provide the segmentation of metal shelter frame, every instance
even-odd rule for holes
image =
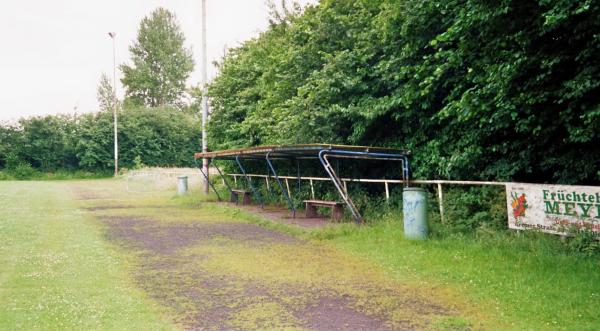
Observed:
[[[350,211],[356,223],[362,222],[362,217],[348,193],[346,187],[338,175],[339,170],[335,170],[330,161],[331,158],[344,159],[377,160],[401,162],[401,178],[407,186],[410,180],[409,152],[396,149],[377,147],[319,144],[308,144],[304,145],[266,146],[201,153],[194,154],[194,160],[207,158],[209,165],[215,160],[224,160],[235,161],[243,176],[247,185],[262,207],[264,206],[264,201],[260,191],[255,188],[250,177],[247,173],[242,161],[266,161],[268,171],[274,177],[286,200],[294,218],[296,211],[288,190],[284,188],[272,160],[289,160],[296,161],[298,172],[298,186],[300,186],[300,167],[299,160],[318,160],[322,166],[342,199]],[[220,169],[213,165],[218,172],[229,191],[232,192],[232,188],[227,182]],[[222,199],[213,185],[209,182],[218,199]],[[208,175],[201,169],[199,169],[207,181]]]

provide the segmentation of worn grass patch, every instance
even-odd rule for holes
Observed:
[[[345,329],[381,330],[400,329],[438,329],[439,321],[454,316],[458,319],[466,319],[456,307],[447,307],[434,297],[423,296],[416,289],[405,286],[389,277],[381,268],[364,259],[341,252],[326,243],[312,241],[316,233],[291,226],[269,222],[230,205],[212,203],[193,195],[177,198],[170,192],[131,195],[111,186],[119,184],[108,182],[104,188],[100,184],[89,191],[82,187],[73,189],[81,196],[90,197],[79,202],[105,226],[106,239],[129,251],[136,260],[135,277],[137,283],[151,298],[169,308],[174,322],[188,328],[213,329],[309,329],[318,330]]]

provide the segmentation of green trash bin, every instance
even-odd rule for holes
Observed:
[[[410,239],[422,240],[426,239],[428,234],[427,217],[427,193],[425,189],[414,187],[406,187],[403,191],[403,207],[404,229],[404,234],[405,238]]]

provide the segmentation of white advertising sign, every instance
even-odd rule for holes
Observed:
[[[569,229],[590,230],[600,235],[600,187],[588,186],[548,185],[540,184],[507,183],[506,187],[509,228],[522,230],[531,229],[536,229],[540,231],[557,234],[567,234]]]

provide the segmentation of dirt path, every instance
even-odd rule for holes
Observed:
[[[323,243],[306,241],[239,220],[239,216],[228,207],[209,203],[185,206],[166,197],[123,196],[96,188],[92,191],[86,188],[75,187],[86,212],[93,213],[106,227],[106,238],[134,255],[137,262],[135,278],[139,286],[151,297],[167,308],[173,319],[185,329],[196,330],[300,329],[319,330],[402,330],[439,329],[445,320],[453,318],[456,313],[388,278],[381,269],[360,259],[340,252]],[[164,201],[159,207],[156,201]]]

